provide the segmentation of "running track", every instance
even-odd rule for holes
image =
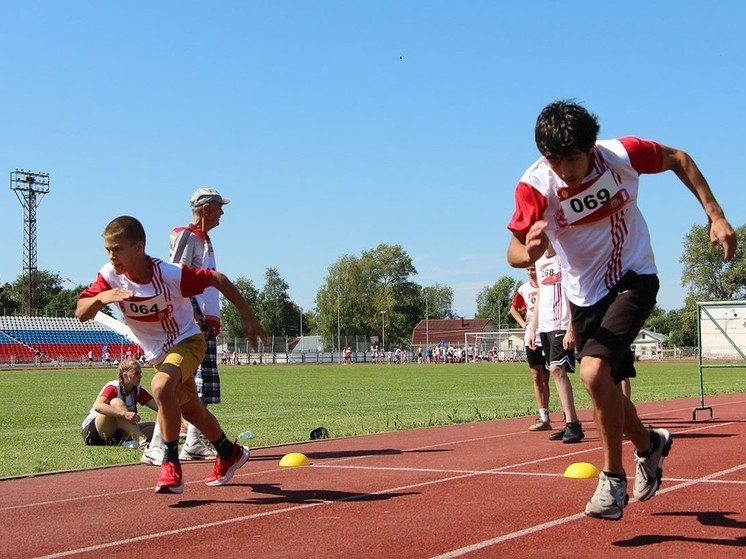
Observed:
[[[663,488],[645,504],[631,500],[620,522],[587,518],[581,513],[598,481],[563,478],[562,474],[568,463],[586,461],[600,466],[600,444],[588,411],[581,412],[587,437],[580,445],[565,445],[547,440],[547,433],[527,433],[530,417],[253,449],[251,458],[226,487],[209,488],[200,481],[212,467],[207,463],[184,464],[186,484],[183,495],[157,495],[153,491],[158,469],[140,464],[0,480],[0,558],[80,558],[191,557],[314,558],[469,558],[668,558],[709,557],[742,559],[746,552],[746,393],[707,397],[706,404],[714,407],[714,418],[701,411],[693,422],[692,409],[699,401],[692,398],[637,406],[645,423],[668,428],[674,435],[673,449],[665,464]],[[283,469],[277,463],[286,452],[303,452],[310,458],[311,466]],[[632,474],[632,448],[625,444],[625,463]]]

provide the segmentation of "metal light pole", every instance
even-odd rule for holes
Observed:
[[[49,173],[39,173],[18,169],[10,173],[10,187],[15,193],[25,211],[24,222],[25,226],[24,237],[24,256],[23,261],[25,285],[22,300],[22,310],[24,314],[31,315],[34,305],[34,297],[37,285],[37,227],[36,210],[44,195],[50,191]]]
[[[338,294],[337,303],[337,327],[338,333],[337,344],[337,348],[339,351],[341,337],[340,334],[340,296],[338,291],[337,296]]]
[[[299,335],[302,339],[303,334],[302,330],[303,314],[303,310],[300,306],[299,308]]]
[[[429,303],[428,299],[429,299],[426,289],[425,291],[426,313],[426,346],[429,347]]]
[[[381,312],[382,320],[382,350],[386,351],[385,350],[385,315],[386,311],[384,310],[383,310],[379,312]]]

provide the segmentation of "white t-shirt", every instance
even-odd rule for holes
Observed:
[[[95,420],[97,413],[95,409],[95,401],[104,394],[109,402],[115,398],[121,399],[129,411],[135,411],[137,404],[145,405],[153,399],[153,398],[145,389],[138,385],[134,389],[130,395],[123,394],[119,380],[118,379],[107,382],[100,391],[95,400],[88,414],[82,423],[82,429],[85,429],[91,422]]]
[[[567,298],[563,293],[561,260],[558,254],[548,258],[545,254],[536,261],[535,265],[540,294],[537,309],[537,332],[550,332],[568,329],[570,318],[570,310]]]
[[[546,233],[563,262],[564,286],[569,300],[580,307],[592,305],[605,296],[627,271],[631,270],[641,274],[653,274],[657,272],[647,225],[637,205],[639,175],[643,173],[659,173],[662,168],[662,150],[659,144],[633,137],[627,137],[617,140],[598,141],[593,150],[588,174],[578,189],[570,190],[552,169],[544,156],[537,160],[522,176],[515,192],[516,208],[507,229],[524,236],[534,222],[544,219],[548,222]]]
[[[524,334],[524,342],[528,347],[529,341],[529,333],[537,298],[538,289],[538,285],[534,285],[529,281],[521,285],[514,296],[512,304],[518,311],[525,310],[525,315],[524,319],[526,324]],[[535,337],[535,343],[537,347],[541,347],[541,341],[537,330]]]
[[[159,259],[150,257],[152,265],[152,274],[150,282],[146,284],[135,283],[125,274],[117,275],[109,262],[99,271],[96,281],[80,294],[80,298],[92,297],[104,291],[116,288],[130,289],[134,294],[130,299],[117,303],[125,320],[139,340],[147,360],[156,365],[162,361],[173,346],[183,340],[201,332],[199,325],[194,321],[193,308],[189,297],[200,293],[211,284],[212,271],[199,268],[191,268],[163,262]]]
[[[183,227],[177,227],[171,232],[169,258],[170,262],[198,268],[216,269],[216,262],[214,250],[208,234],[194,225],[190,224]],[[212,327],[216,335],[220,332],[220,308],[219,291],[213,287],[208,287],[203,293],[195,297],[207,325]]]

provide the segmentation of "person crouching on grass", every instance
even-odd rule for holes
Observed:
[[[140,386],[142,375],[141,367],[138,361],[130,359],[121,361],[118,367],[118,379],[107,382],[101,390],[83,423],[81,432],[86,445],[93,446],[117,446],[129,441],[135,441],[140,448],[144,448],[152,436],[154,425],[153,421],[140,423],[137,404],[148,407],[157,412],[158,408],[157,403],[147,391]]]
[[[155,493],[183,493],[183,483],[178,447],[181,416],[196,427],[211,442],[218,454],[213,470],[205,479],[206,486],[225,485],[249,458],[249,449],[228,440],[215,416],[203,406],[197,394],[194,375],[206,352],[206,342],[198,324],[194,320],[190,297],[202,293],[209,285],[217,288],[238,310],[245,336],[255,347],[257,338],[267,341],[267,334],[233,283],[220,271],[169,264],[145,253],[146,237],[142,224],[133,217],[120,215],[107,225],[102,235],[109,260],[99,271],[96,280],[79,295],[75,316],[82,322],[92,319],[96,313],[112,302],[117,304],[126,322],[140,341],[147,360],[154,365],[155,371],[151,384],[152,393],[158,405],[158,421],[165,447],[164,457]]]

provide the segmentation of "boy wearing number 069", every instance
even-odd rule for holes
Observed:
[[[238,310],[246,337],[255,346],[258,337],[267,342],[267,335],[248,304],[234,285],[225,275],[215,270],[192,268],[164,262],[145,253],[146,236],[141,223],[133,217],[119,216],[109,223],[103,233],[104,245],[110,261],[99,270],[96,280],[79,295],[75,316],[82,322],[92,319],[98,311],[109,304],[117,304],[125,320],[139,340],[147,360],[154,364],[155,372],[151,384],[151,391],[158,404],[158,420],[165,448],[160,474],[155,491],[159,493],[181,493],[183,489],[182,471],[178,455],[178,447],[181,416],[197,427],[219,453],[213,469],[204,481],[209,486],[224,485],[249,458],[249,449],[228,440],[215,416],[200,402],[193,376],[206,351],[206,342],[198,324],[194,320],[190,297],[201,293],[210,286],[217,288]]]
[[[597,489],[584,508],[587,516],[615,520],[621,518],[628,500],[627,481],[622,458],[623,434],[634,444],[635,470],[633,496],[642,502],[653,497],[662,482],[662,465],[671,448],[671,434],[665,429],[645,429],[633,404],[617,386],[635,368],[630,346],[655,304],[659,283],[647,225],[636,203],[640,174],[654,174],[672,170],[702,205],[710,224],[711,243],[722,246],[725,260],[731,260],[736,250],[736,236],[699,169],[686,152],[635,137],[597,141],[598,119],[574,101],[558,101],[545,106],[537,120],[534,137],[541,156],[522,176],[515,190],[515,209],[507,228],[512,232],[507,255],[510,266],[529,268],[542,254],[550,242],[563,261],[563,288],[569,299],[581,381],[591,398],[595,424],[603,447],[603,465]]]

